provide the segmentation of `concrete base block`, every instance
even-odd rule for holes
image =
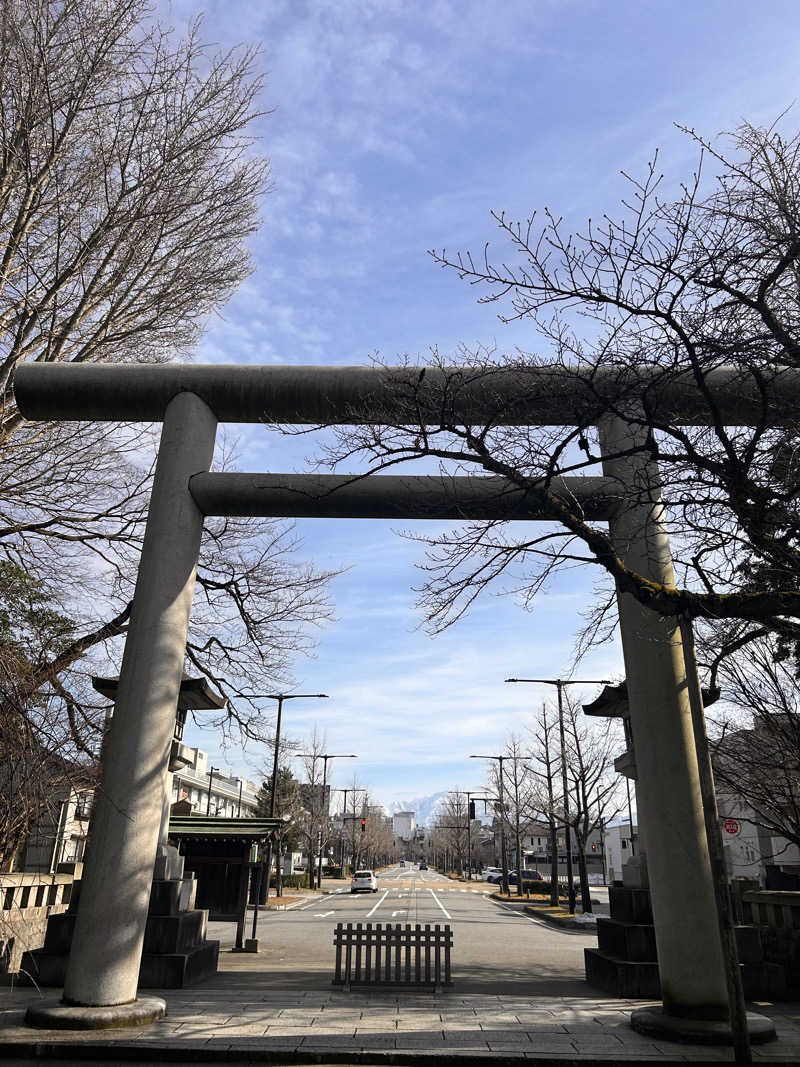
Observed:
[[[598,915],[597,922],[598,946],[601,951],[609,955],[632,961],[655,962],[657,958],[654,926],[650,924],[638,924]]]
[[[133,1001],[121,1005],[99,1006],[69,1005],[59,1001],[29,1006],[24,1020],[30,1026],[47,1029],[92,1030],[142,1026],[163,1018],[166,1013],[166,1001],[157,997],[140,997]]]
[[[645,854],[640,852],[626,861],[622,866],[623,886],[629,889],[649,889],[649,882],[646,858]]]
[[[178,849],[171,845],[159,844],[154,867],[153,877],[155,881],[170,880],[182,880],[184,872],[184,857],[179,854]]]
[[[658,963],[649,961],[628,960],[612,956],[595,949],[584,948],[586,981],[591,985],[602,990],[612,996],[638,999],[659,997],[661,993]]]
[[[163,989],[184,988],[217,974],[218,965],[219,941],[207,941],[186,953],[143,955],[141,960],[138,986],[147,989]]]
[[[631,1013],[631,1027],[640,1034],[680,1042],[707,1045],[733,1045],[733,1036],[729,1021],[696,1019],[667,1015],[661,1006],[636,1009]],[[752,1044],[763,1044],[777,1039],[774,1022],[766,1017],[755,1013],[747,1012],[748,1035]]]

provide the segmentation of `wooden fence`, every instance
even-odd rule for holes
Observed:
[[[452,930],[449,925],[372,923],[338,923],[333,934],[336,951],[334,985],[341,985],[348,991],[352,985],[384,986],[389,985],[420,985],[431,986],[435,989],[451,984],[451,966]]]

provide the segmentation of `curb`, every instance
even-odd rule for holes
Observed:
[[[556,915],[546,910],[529,905],[526,905],[523,909],[525,912],[550,924],[559,928],[589,933],[596,933],[596,922],[592,923],[578,922],[571,916]]]
[[[341,1048],[298,1050],[227,1046],[218,1048],[196,1042],[186,1042],[181,1048],[172,1043],[144,1042],[139,1044],[91,1043],[57,1043],[42,1041],[0,1043],[0,1062],[13,1056],[38,1060],[73,1060],[79,1062],[145,1062],[149,1064],[164,1062],[257,1063],[280,1065],[308,1064],[327,1065],[339,1064],[414,1065],[430,1060],[440,1067],[463,1067],[465,1059],[476,1067],[509,1067],[532,1062],[530,1053],[491,1052],[430,1049],[384,1050],[356,1049],[349,1051]],[[563,1056],[543,1054],[535,1056],[536,1067],[586,1067],[587,1056],[567,1053]],[[635,1057],[602,1056],[603,1067],[626,1067],[643,1062]],[[685,1067],[687,1060],[667,1055],[654,1061],[663,1067]],[[770,1059],[772,1067],[795,1067],[795,1061]],[[729,1058],[719,1060],[705,1059],[705,1063],[730,1062]]]

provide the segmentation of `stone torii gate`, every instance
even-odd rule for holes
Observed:
[[[415,417],[439,426],[444,396],[453,421],[476,424],[488,419],[511,426],[598,424],[605,461],[603,478],[563,478],[553,488],[581,502],[587,520],[607,520],[617,551],[628,566],[659,583],[674,584],[656,466],[643,452],[619,458],[644,432],[622,418],[605,414],[605,400],[616,396],[620,374],[586,376],[545,366],[520,372],[512,369],[471,376],[462,369],[390,368],[190,365],[134,366],[25,364],[16,371],[15,392],[22,415],[33,420],[162,421],[163,426],[129,632],[127,637],[62,1002],[47,1014],[38,1009],[38,1026],[129,1025],[159,1017],[166,1007],[158,998],[136,998],[136,988],[204,516],[223,515],[462,519],[479,518],[543,519],[526,495],[499,479],[377,476],[358,480],[338,476],[210,473],[217,423],[353,424],[409,421],[408,399],[413,398]],[[625,593],[618,605],[638,772],[638,796],[652,899],[667,1033],[680,1029],[680,1019],[720,1024],[729,1017],[726,980],[704,824],[679,627],[676,620],[661,618]],[[648,405],[661,419],[683,424],[703,424],[708,406],[689,376],[665,383],[629,372],[647,393]],[[765,421],[765,398],[732,370],[710,374],[707,384],[723,420],[731,426]],[[800,389],[796,377],[784,375],[768,400],[768,420],[780,423]],[[449,374],[458,376],[458,390],[451,389]]]

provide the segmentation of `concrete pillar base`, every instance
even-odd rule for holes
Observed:
[[[631,1015],[631,1026],[635,1031],[644,1035],[680,1042],[707,1045],[733,1045],[733,1037],[728,1020],[712,1020],[681,1017],[666,1014],[660,1005],[634,1010]],[[763,1044],[777,1039],[774,1023],[771,1019],[756,1013],[746,1012],[749,1037],[751,1044]]]
[[[26,1025],[44,1029],[93,1030],[143,1026],[163,1018],[166,1014],[166,1001],[158,997],[139,997],[134,1001],[118,1005],[98,1006],[69,1005],[57,1000],[28,1007],[25,1017]]]

